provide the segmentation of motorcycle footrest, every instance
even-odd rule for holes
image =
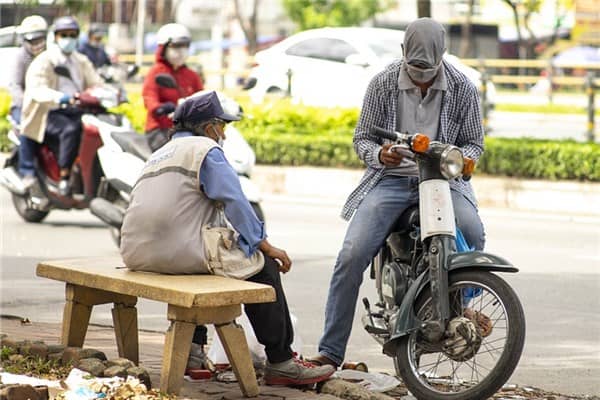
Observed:
[[[376,327],[372,325],[365,325],[364,327],[366,331],[370,334],[379,335],[389,335],[389,333],[387,329],[381,328]]]

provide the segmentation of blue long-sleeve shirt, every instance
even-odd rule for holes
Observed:
[[[259,220],[242,190],[240,182],[236,172],[226,159],[221,147],[215,147],[208,152],[199,170],[200,188],[208,198],[223,203],[225,215],[233,227],[239,234],[238,245],[248,257],[254,253],[262,241],[266,238],[266,234],[263,222]],[[183,137],[192,136],[191,132],[177,132],[172,139]]]

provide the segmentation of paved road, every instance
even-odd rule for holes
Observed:
[[[531,137],[556,140],[569,139],[580,141],[587,141],[587,135],[586,131],[587,121],[587,116],[582,114],[549,114],[535,113],[505,112],[493,111],[490,116],[488,134],[491,137],[505,137],[514,138]],[[595,136],[597,142],[600,141],[600,122],[596,121]],[[600,121],[600,117],[595,118]]]
[[[597,313],[600,308],[600,241],[599,220],[564,216],[530,215],[502,210],[483,209],[482,216],[487,228],[488,250],[505,256],[521,268],[521,274],[505,276],[520,294],[527,317],[528,331],[525,352],[521,362],[510,381],[568,393],[600,394],[600,320]],[[53,212],[42,225],[23,224],[12,208],[9,197],[3,189],[0,193],[1,253],[1,313],[25,316],[37,321],[60,322],[64,293],[63,284],[34,277],[35,264],[41,260],[85,256],[101,256],[118,254],[105,227],[87,212]],[[299,318],[298,331],[304,344],[304,354],[314,354],[323,322],[323,310],[331,269],[345,230],[345,223],[338,218],[339,202],[299,201],[282,197],[270,197],[264,203],[272,243],[287,249],[294,261],[293,271],[283,278],[292,312]],[[357,318],[348,351],[348,359],[364,361],[374,370],[392,370],[392,362],[380,353],[378,346],[361,328]],[[139,307],[140,327],[161,331],[166,328],[165,305],[142,300]],[[92,314],[92,323],[111,324],[110,307],[100,307]],[[374,290],[367,279],[360,295],[373,298]]]

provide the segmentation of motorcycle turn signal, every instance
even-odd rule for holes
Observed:
[[[430,141],[429,137],[423,134],[418,133],[413,136],[411,144],[411,147],[414,152],[423,153],[427,151],[429,147],[429,143]]]

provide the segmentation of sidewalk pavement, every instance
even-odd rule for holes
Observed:
[[[0,323],[0,332],[20,340],[43,341],[47,344],[58,344],[60,337],[61,327],[60,323],[42,323],[34,322],[23,325],[19,319],[11,319],[1,318]],[[200,380],[192,382],[186,380],[178,399],[209,400],[232,400],[245,399],[240,391],[238,383],[227,383],[210,380]],[[139,335],[140,365],[146,368],[149,372],[153,387],[159,387],[164,339],[164,333],[140,331]],[[340,397],[278,386],[260,386],[261,394],[253,399],[262,400],[297,400],[301,399],[314,400],[338,400]],[[104,352],[109,359],[118,358],[117,349],[113,327],[90,325],[86,337],[85,348],[93,348]]]
[[[505,208],[513,210],[600,217],[600,183],[590,182],[533,180],[505,177],[492,177],[475,173],[472,181],[480,207]],[[339,204],[340,210],[347,196],[355,189],[364,173],[364,169],[344,169],[309,167],[293,167],[258,165],[254,168],[252,179],[264,194],[277,194],[306,199],[313,198]]]

